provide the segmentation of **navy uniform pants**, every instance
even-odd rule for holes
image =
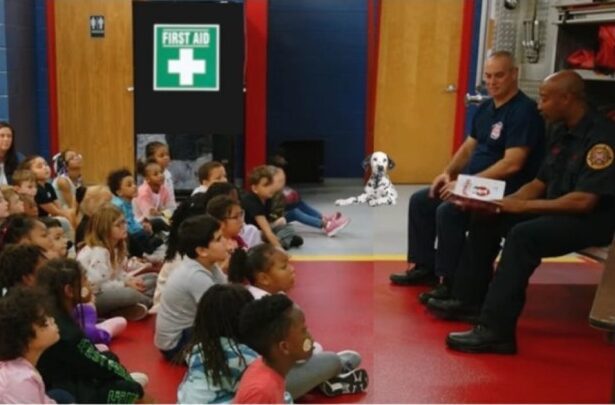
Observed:
[[[542,258],[559,256],[592,246],[603,246],[611,243],[615,226],[614,216],[611,211],[586,215],[550,215],[538,216],[502,215],[473,215],[468,226],[468,237],[466,242],[462,260],[456,272],[453,296],[468,304],[482,305],[480,323],[506,335],[514,335],[517,321],[525,304],[527,287],[530,277],[541,262]],[[506,237],[501,257],[494,274],[493,267],[494,261],[500,250],[502,237]]]
[[[469,215],[453,204],[428,197],[429,189],[425,188],[415,193],[410,197],[408,220],[408,261],[434,270],[437,276],[452,277],[458,265],[463,249]],[[437,235],[437,250],[434,246]]]

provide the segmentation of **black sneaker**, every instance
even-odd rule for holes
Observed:
[[[325,395],[331,397],[346,394],[350,394],[366,392],[369,380],[367,372],[363,369],[355,369],[336,376],[331,379],[324,382],[320,385],[320,389]]]
[[[303,238],[297,235],[294,235],[289,243],[290,247],[298,247],[302,246],[304,242]]]
[[[438,283],[438,278],[435,274],[433,270],[426,267],[417,265],[411,270],[407,270],[402,273],[394,273],[390,275],[390,280],[393,284],[400,285],[434,285]]]
[[[451,293],[450,289],[447,284],[443,283],[438,285],[433,289],[429,291],[425,292],[419,294],[419,300],[424,306],[428,302],[430,298],[442,299],[445,300],[451,298]]]

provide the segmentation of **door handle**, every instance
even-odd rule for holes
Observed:
[[[449,84],[444,90],[445,93],[455,93],[457,90],[457,88],[455,84]]]
[[[130,86],[125,89],[129,92],[134,92],[134,87],[132,86]]]

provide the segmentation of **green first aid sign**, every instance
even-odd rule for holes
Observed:
[[[192,25],[170,24],[154,24],[154,91],[219,91],[219,48],[220,30],[219,25]]]

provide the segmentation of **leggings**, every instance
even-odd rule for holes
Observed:
[[[157,275],[152,273],[141,275],[146,288],[144,292],[140,292],[135,289],[128,287],[123,287],[104,290],[96,295],[96,307],[99,315],[103,316],[113,311],[140,303],[150,308],[152,304],[152,298],[156,284]]]

